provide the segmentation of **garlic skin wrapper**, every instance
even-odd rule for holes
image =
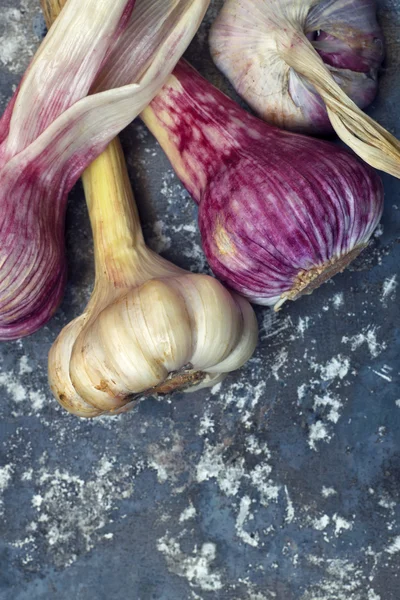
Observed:
[[[63,233],[67,194],[86,167],[126,125],[132,121],[156,94],[195,34],[210,0],[136,0],[68,0],[61,14],[41,45],[0,122],[0,340],[16,339],[34,332],[52,316],[62,298],[66,276]]]
[[[384,57],[384,47],[382,33],[376,20],[376,5],[374,0],[227,0],[211,29],[210,38],[211,53],[215,63],[228,78],[238,92],[261,117],[270,123],[289,130],[312,133],[325,133],[332,126],[340,138],[370,165],[400,178],[400,142],[359,108],[367,106],[374,98],[377,88],[377,71]]]
[[[331,143],[280,130],[249,114],[205,80],[184,61],[180,61],[167,83],[141,116],[167,154],[178,176],[199,206],[199,224],[204,250],[211,268],[218,278],[255,303],[279,307],[287,299],[293,299],[310,292],[337,272],[343,270],[367,244],[380,219],[383,207],[383,187],[379,175],[350,153]]]
[[[69,412],[84,417],[123,412],[135,406],[142,396],[168,393],[177,389],[194,389],[215,384],[227,373],[240,367],[251,357],[257,342],[257,322],[250,304],[243,298],[227,291],[217,280],[209,276],[192,274],[177,267],[155,254],[145,245],[119,141],[114,140],[108,148],[82,175],[94,237],[96,276],[94,292],[85,312],[66,327],[57,338],[49,354],[49,381],[54,395]]]
[[[277,2],[262,0],[228,0],[213,25],[210,36],[210,46],[214,61],[232,83],[237,91],[262,118],[282,128],[311,133],[323,133],[332,129],[326,109],[322,99],[310,83],[287,64],[277,51],[276,37],[282,35],[283,21],[293,20],[315,48],[336,81],[350,98],[361,108],[368,106],[375,97],[378,85],[377,72],[384,58],[383,36],[376,18],[376,2],[372,0],[310,0],[295,1],[280,0],[278,11],[274,10]]]

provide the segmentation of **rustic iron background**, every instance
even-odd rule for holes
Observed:
[[[400,182],[385,176],[386,206],[383,222],[366,254],[351,269],[305,299],[289,305],[277,316],[268,310],[258,310],[261,332],[260,346],[248,366],[214,390],[162,400],[146,399],[135,413],[109,419],[82,421],[63,412],[48,392],[46,374],[48,349],[62,327],[83,310],[93,285],[92,241],[81,185],[77,186],[70,198],[66,234],[70,271],[66,297],[57,315],[43,330],[25,340],[0,346],[0,600],[96,599],[169,600],[399,600],[400,540],[398,497],[400,490],[399,433],[400,418],[399,347]],[[177,264],[198,271],[206,269],[197,234],[195,206],[178,182],[160,148],[140,123],[134,123],[122,136],[148,243]],[[0,107],[2,111],[45,32],[38,0],[0,0]],[[396,0],[382,0],[379,4],[380,19],[387,38],[388,53],[378,98],[369,112],[400,137],[400,3]],[[229,93],[233,93],[211,63],[206,36],[223,0],[215,0],[187,56],[201,72]]]

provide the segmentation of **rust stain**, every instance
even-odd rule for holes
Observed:
[[[230,237],[230,236],[226,229],[218,219],[214,231],[214,240],[220,254],[224,255],[235,256],[237,252],[236,248]]]

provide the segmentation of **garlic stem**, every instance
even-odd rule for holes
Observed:
[[[215,101],[211,101],[211,96],[202,96],[204,80],[182,59],[159,93],[139,116],[156,138],[171,162],[176,173],[197,204],[200,204],[202,194],[214,175],[220,167],[221,156],[229,157],[231,148],[238,148],[239,144],[234,135],[230,135],[226,125],[229,121],[233,132],[235,124],[234,118],[230,118],[222,104],[218,107]],[[190,94],[181,82],[188,82],[191,87]],[[198,98],[204,99],[199,103]]]
[[[144,243],[137,210],[129,182],[119,141],[115,139],[99,157],[87,168],[82,177],[90,217],[94,240],[96,276],[99,279],[106,279],[116,287],[127,287],[135,281],[139,253]]]

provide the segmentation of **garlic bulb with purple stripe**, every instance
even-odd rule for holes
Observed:
[[[376,0],[227,0],[213,25],[210,36],[210,48],[215,63],[231,82],[237,91],[264,120],[282,128],[305,133],[325,133],[333,128],[341,139],[371,166],[400,178],[400,142],[361,110],[374,99],[377,89],[377,74],[384,57],[384,46],[382,33],[376,19]]]
[[[275,1],[255,0],[228,0],[213,26],[210,38],[212,54],[217,65],[231,81],[237,91],[261,117],[273,124],[289,129],[307,132],[324,132],[332,128],[322,98],[305,77],[287,64],[284,57],[280,57],[276,38],[285,34],[284,22],[291,17],[322,59],[334,78],[351,99],[362,108],[370,104],[377,92],[377,72],[383,60],[384,54],[383,36],[376,18],[376,4],[374,0],[304,0],[300,3],[292,0]]]
[[[142,118],[165,150],[177,174],[199,206],[199,222],[204,250],[211,268],[220,279],[255,303],[279,307],[287,299],[294,299],[313,290],[337,272],[343,270],[365,247],[379,221],[383,205],[383,189],[379,175],[350,153],[330,143],[277,129],[249,114],[205,80],[189,65],[181,61],[162,90],[142,114]]]

